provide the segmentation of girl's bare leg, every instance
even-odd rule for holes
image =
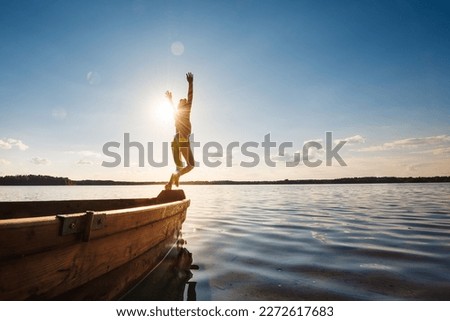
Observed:
[[[173,182],[178,188],[179,184],[179,177],[191,171],[194,167],[194,161],[192,153],[189,147],[182,147],[184,148],[180,148],[180,151],[187,164],[185,167],[177,169],[177,171],[174,175],[174,180]]]

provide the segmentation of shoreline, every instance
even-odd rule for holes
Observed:
[[[436,176],[432,177],[359,177],[347,178],[325,179],[296,179],[249,181],[221,180],[209,181],[189,181],[183,182],[183,185],[302,185],[347,184],[378,184],[401,183],[446,183],[450,182],[450,176]],[[96,185],[101,186],[128,185],[162,185],[166,183],[165,181],[147,182],[120,181],[108,180],[73,180],[66,177],[58,177],[38,175],[19,175],[15,176],[8,176],[0,177],[0,186],[63,186],[67,185],[86,186]]]

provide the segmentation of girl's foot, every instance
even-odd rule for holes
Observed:
[[[165,190],[171,190],[175,179],[175,174],[172,174],[170,179],[168,183],[165,186]]]

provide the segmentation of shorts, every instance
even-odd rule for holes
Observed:
[[[195,161],[193,155],[192,151],[190,147],[190,143],[189,138],[180,138],[179,134],[177,133],[174,137],[174,139],[172,143],[172,148],[174,161],[178,169],[179,168],[183,167],[183,161],[182,163],[181,153],[183,149],[187,149],[188,151],[188,156],[186,160],[188,164],[189,165],[194,166]]]

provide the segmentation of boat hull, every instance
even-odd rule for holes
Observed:
[[[179,238],[182,225],[186,217],[186,212],[190,202],[178,191],[177,193],[165,192],[155,199],[148,199],[147,205],[110,210],[111,203],[115,202],[118,208],[117,200],[87,204],[84,200],[86,206],[97,203],[95,212],[88,207],[84,213],[64,214],[37,216],[22,214],[15,218],[0,219],[0,300],[46,300],[50,299],[73,300],[109,300],[118,298],[135,285],[160,262]],[[123,203],[129,206],[130,200],[124,200]],[[101,203],[108,209],[103,212]],[[79,204],[73,201],[74,206],[78,208]],[[140,199],[139,205],[146,204]],[[0,216],[2,207],[0,202]]]

